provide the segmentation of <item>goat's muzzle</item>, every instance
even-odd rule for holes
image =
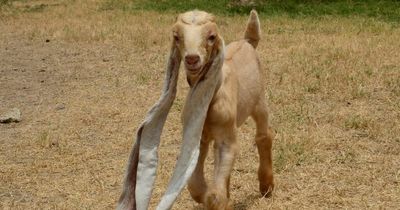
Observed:
[[[187,70],[194,72],[198,71],[201,67],[200,56],[195,54],[190,54],[192,55],[186,55],[185,58],[185,66]]]

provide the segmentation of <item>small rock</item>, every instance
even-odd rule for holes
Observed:
[[[21,118],[21,113],[19,109],[15,108],[12,109],[8,112],[3,115],[0,116],[0,123],[7,123],[16,122],[20,122]]]
[[[51,41],[48,39],[46,39],[45,42],[47,42],[47,43]]]
[[[56,105],[55,108],[57,110],[61,110],[65,109],[65,104],[61,103],[60,103]]]

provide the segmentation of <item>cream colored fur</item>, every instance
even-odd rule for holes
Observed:
[[[230,43],[224,50],[224,43],[216,25],[214,16],[203,11],[191,11],[180,15],[173,28],[175,43],[181,55],[184,64],[188,82],[190,86],[203,79],[205,67],[213,58],[215,53],[221,50],[225,52],[225,57],[217,79],[219,84],[210,104],[204,126],[200,148],[200,153],[197,165],[188,184],[188,188],[193,199],[200,203],[204,203],[206,209],[232,209],[229,199],[229,180],[238,148],[236,131],[250,115],[255,120],[257,129],[255,139],[260,158],[258,174],[261,194],[265,196],[269,196],[274,186],[273,180],[271,151],[272,143],[272,135],[269,129],[265,95],[259,58],[255,49],[260,39],[260,23],[256,12],[252,10],[245,32],[244,39]],[[214,140],[214,153],[215,163],[214,180],[207,184],[203,174],[204,163],[210,144]]]
[[[173,29],[173,39],[169,58],[167,64],[163,90],[160,99],[155,103],[138,129],[136,135],[136,140],[129,157],[123,188],[118,204],[117,209],[126,210],[144,210],[148,209],[156,174],[158,158],[157,153],[162,129],[168,113],[175,98],[179,67],[183,60],[188,82],[191,88],[188,94],[182,116],[183,122],[183,142],[176,166],[166,191],[157,206],[157,210],[164,210],[171,209],[174,202],[187,182],[191,195],[197,202],[204,203],[206,209],[214,209],[223,210],[232,208],[229,199],[229,184],[230,176],[237,150],[236,129],[250,116],[255,120],[257,129],[256,136],[256,142],[260,158],[258,174],[261,194],[265,196],[269,196],[273,188],[272,160],[271,156],[272,136],[268,126],[268,117],[259,59],[255,50],[260,38],[260,28],[257,13],[252,10],[245,32],[244,39],[230,44],[225,48],[223,40],[218,31],[214,16],[205,12],[197,11],[192,11],[179,15]],[[203,168],[210,141],[214,141],[215,165],[214,179],[212,183],[207,184],[204,178]]]

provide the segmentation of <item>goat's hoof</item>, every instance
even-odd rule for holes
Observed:
[[[212,192],[207,193],[204,204],[205,204],[205,209],[208,210],[233,210],[232,204],[226,196],[220,193],[214,191]]]
[[[274,189],[274,179],[272,174],[262,173],[259,172],[259,188],[260,192],[263,197],[269,197],[271,196]]]
[[[261,195],[264,197],[270,197],[272,194],[274,187],[274,185],[273,180],[272,182],[268,182],[264,184],[260,183],[259,187]]]

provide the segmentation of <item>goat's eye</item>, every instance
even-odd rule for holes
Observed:
[[[208,37],[208,41],[213,42],[215,41],[216,37],[215,35],[211,35]]]

